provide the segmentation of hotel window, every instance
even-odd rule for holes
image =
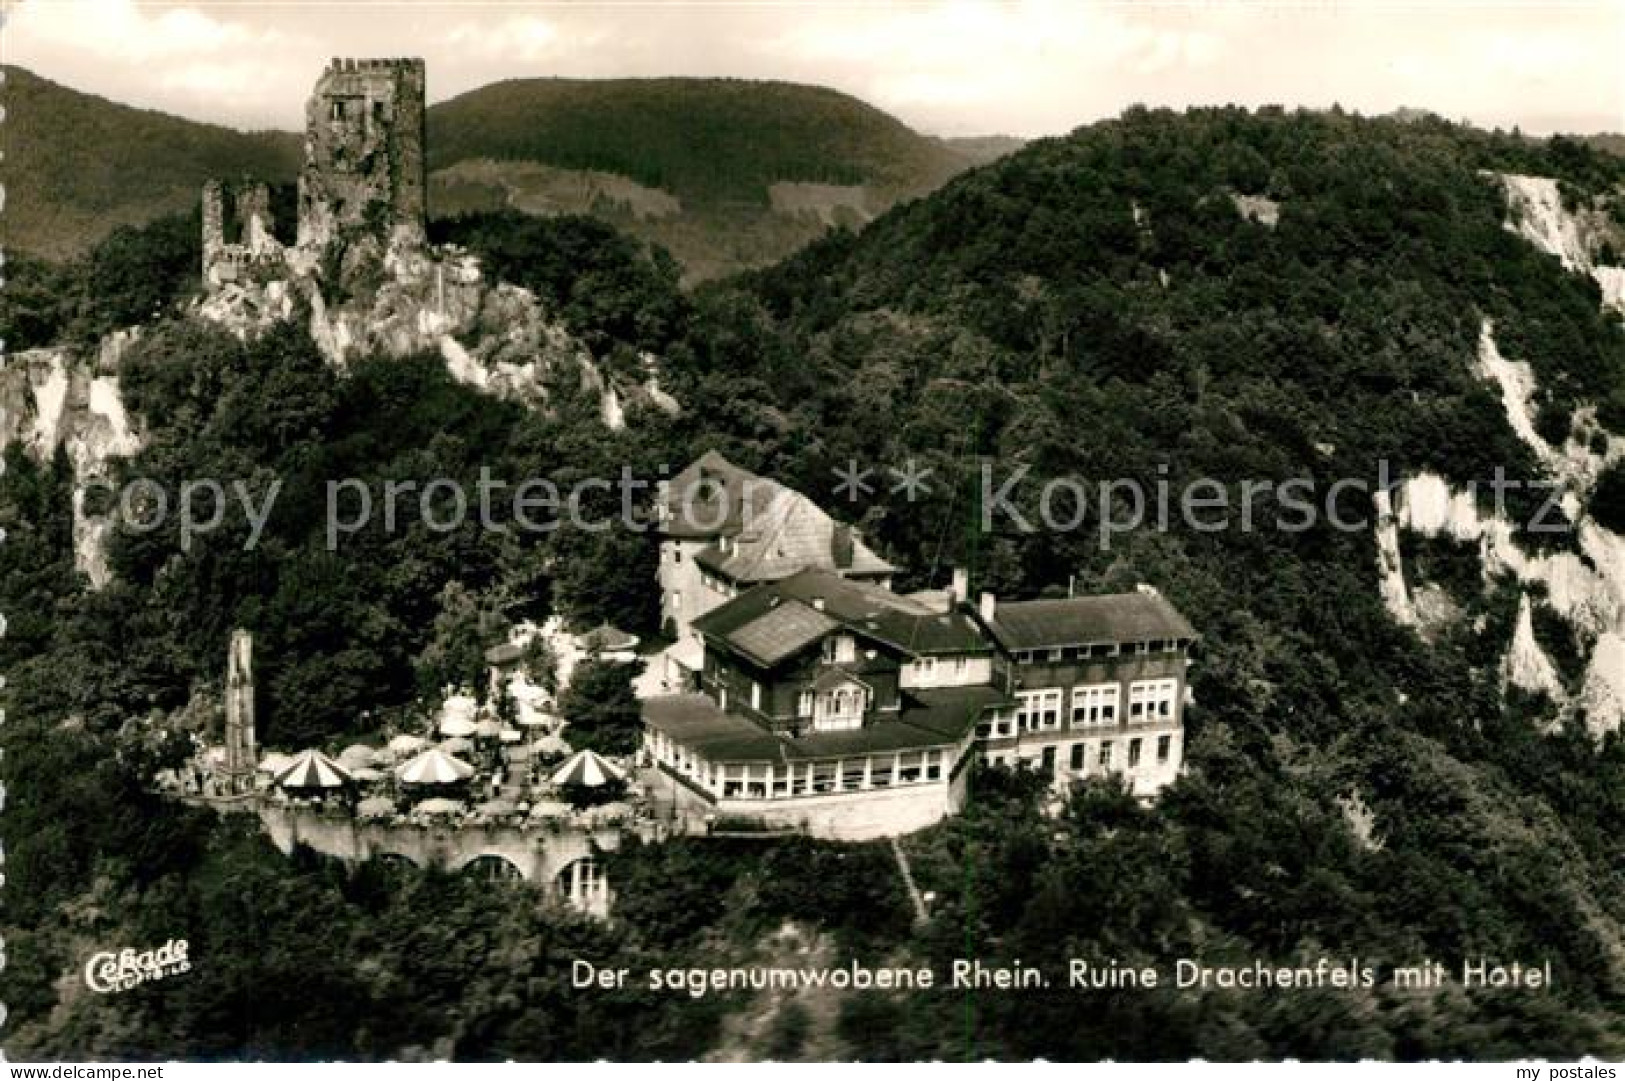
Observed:
[[[1103,768],[1110,769],[1113,764],[1113,745],[1112,741],[1108,740],[1101,743],[1098,759],[1098,765]]]
[[[1049,649],[1048,655],[1048,659],[1053,662],[1058,662],[1063,660],[1064,654],[1063,648],[1058,647]]]
[[[1085,755],[1087,744],[1079,742],[1071,745],[1070,752],[1070,768],[1075,771],[1082,771],[1085,767]]]
[[[1062,700],[1062,690],[1054,689],[1017,693],[1018,705],[1016,715],[1017,727],[1021,730],[1030,731],[1056,728],[1059,723]]]
[[[1170,757],[1171,749],[1171,736],[1167,735],[1158,736],[1157,747],[1157,761],[1160,763],[1166,763]]]
[[[992,734],[992,725],[988,722],[981,722],[976,727],[976,738],[980,740],[987,740]]]
[[[1128,749],[1128,759],[1127,766],[1131,769],[1138,766],[1141,758],[1142,739],[1137,738],[1129,740]]]
[[[841,783],[842,791],[854,791],[862,788],[865,774],[865,762],[861,760],[845,762],[842,774]]]
[[[1048,775],[1053,775],[1055,772],[1056,758],[1056,749],[1053,744],[1042,748],[1041,765],[1042,772]]]
[[[1090,656],[1094,658],[1108,658],[1118,655],[1118,645],[1109,643],[1095,645],[1090,648]]]
[[[797,717],[812,717],[814,710],[814,692],[810,690],[804,690],[799,693],[797,701]]]
[[[1130,685],[1129,708],[1129,719],[1137,720],[1169,719],[1173,717],[1175,696],[1177,691],[1177,679],[1160,679],[1137,681]]]
[[[937,664],[937,658],[928,656],[919,658],[915,661],[916,672],[919,677],[928,679],[934,677]]]
[[[953,658],[953,674],[956,676],[963,676],[966,672],[968,668],[968,659],[962,656]]]
[[[1116,722],[1120,692],[1120,685],[1116,683],[1076,686],[1072,692],[1072,708],[1071,721],[1074,726],[1111,724]]]
[[[835,790],[837,763],[829,761],[815,763],[812,774],[812,790],[817,793],[825,793]]]
[[[922,754],[918,752],[909,752],[901,755],[899,761],[898,784],[908,784],[917,783],[921,777]]]
[[[942,768],[942,753],[939,749],[926,752],[926,780],[935,781],[940,780]]]
[[[870,779],[872,787],[887,787],[891,785],[895,760],[895,756],[885,756],[871,759],[870,770]]]
[[[727,765],[724,771],[722,793],[725,798],[734,798],[741,795],[744,787],[744,767],[740,765]]]
[[[682,563],[682,552],[680,546],[674,546],[672,551],[673,563]]]

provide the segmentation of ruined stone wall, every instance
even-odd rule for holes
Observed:
[[[257,273],[280,273],[285,259],[282,245],[274,238],[269,185],[262,182],[247,181],[231,184],[211,179],[204,185],[202,195],[202,270],[204,283],[212,289],[230,281],[242,280]]]
[[[391,245],[421,246],[426,240],[425,67],[421,59],[334,59],[318,81],[307,106],[306,162],[300,178],[299,246],[319,249],[335,239],[369,234]]]

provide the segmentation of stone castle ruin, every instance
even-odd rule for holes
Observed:
[[[211,292],[229,283],[262,282],[290,274],[309,274],[333,241],[375,246],[382,251],[407,252],[421,249],[426,244],[425,65],[422,59],[333,59],[321,75],[308,102],[304,166],[299,177],[297,242],[288,250],[274,236],[269,186],[262,182],[209,180],[202,192],[203,281]]]
[[[213,179],[204,185],[202,196],[202,239],[204,284],[212,290],[227,282],[244,281],[256,276],[279,275],[284,272],[286,257],[283,245],[274,237],[269,185],[262,182],[246,181],[233,184]]]
[[[298,245],[317,249],[334,240],[357,234],[374,236],[392,246],[422,246],[426,240],[425,65],[422,59],[334,59],[319,79],[307,106],[306,162],[299,180]]]
[[[679,403],[659,390],[657,359],[647,356],[641,379],[612,379],[598,366],[589,349],[548,313],[529,290],[485,277],[476,257],[454,246],[430,246],[427,233],[426,68],[423,59],[333,59],[322,72],[306,105],[305,159],[298,178],[296,230],[286,245],[276,234],[272,192],[265,183],[211,181],[203,189],[203,296],[196,314],[245,337],[288,319],[308,317],[311,338],[328,362],[341,367],[357,354],[439,352],[454,378],[495,396],[546,409],[549,383],[571,378],[600,399],[602,421],[612,429],[622,425],[629,403],[675,412]]]

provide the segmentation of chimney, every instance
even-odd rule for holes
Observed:
[[[831,544],[833,561],[836,569],[847,569],[852,566],[854,550],[854,539],[851,527],[837,522],[834,527]]]
[[[952,580],[949,589],[949,608],[951,609],[961,601],[969,601],[969,570],[962,566],[955,566],[952,572]]]
[[[994,621],[996,616],[997,602],[995,593],[985,591],[979,594],[978,614],[983,621],[990,623]]]

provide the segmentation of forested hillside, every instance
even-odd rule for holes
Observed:
[[[9,256],[18,251],[59,260],[79,255],[118,226],[142,224],[160,216],[193,208],[206,179],[250,176],[291,183],[302,159],[301,138],[289,132],[244,132],[123,105],[57,84],[9,63],[2,83],[7,122],[0,129],[0,147],[4,152],[7,197],[0,232]]]
[[[722,79],[575,80],[527,79],[498,82],[428,108],[430,213],[444,219],[472,211],[511,209],[537,215],[590,214],[671,249],[694,280],[773,262],[821,235],[833,224],[861,225],[899,200],[933,190],[955,173],[1009,149],[1008,140],[975,141],[965,150],[927,137],[855,98],[818,86]],[[2,234],[9,252],[62,261],[82,255],[117,228],[194,208],[207,179],[249,176],[291,185],[302,161],[301,136],[290,132],[245,133],[117,104],[8,66],[3,90],[9,118],[0,137],[8,158],[8,198]]]
[[[128,475],[286,479],[276,522],[261,546],[243,551],[245,525],[183,549],[174,531],[126,533],[113,546],[120,583],[94,594],[73,577],[64,462],[33,464],[13,447],[1,482],[3,610],[33,613],[0,642],[8,678],[8,1003],[19,1054],[685,1057],[721,1040],[726,1014],[768,1013],[758,1054],[957,1058],[1556,1057],[1625,1055],[1625,740],[1548,699],[1504,687],[1499,670],[1525,588],[1535,590],[1536,634],[1566,672],[1590,645],[1534,588],[1490,569],[1471,546],[1406,539],[1416,570],[1447,593],[1455,612],[1425,632],[1397,624],[1380,596],[1371,529],[980,529],[980,468],[1033,471],[1012,499],[1037,519],[1038,479],[1374,480],[1380,460],[1458,482],[1543,469],[1474,365],[1485,318],[1505,354],[1533,365],[1545,428],[1593,406],[1606,429],[1625,431],[1625,332],[1590,282],[1513,234],[1504,191],[1484,170],[1559,177],[1566,200],[1616,215],[1619,160],[1567,141],[1533,146],[1432,121],[1371,121],[1338,114],[1143,111],[1030,147],[779,266],[684,295],[667,257],[579,220],[472,219],[444,232],[544,303],[605,359],[656,351],[681,417],[634,416],[608,433],[562,389],[552,414],[513,408],[451,382],[436,358],[325,367],[299,323],[250,342],[167,317],[134,348],[121,375],[132,406],[149,419],[149,441]],[[634,846],[614,858],[619,923],[606,928],[412,872],[350,876],[139,790],[137,778],[171,750],[159,723],[202,725],[212,710],[230,626],[251,626],[264,644],[264,726],[294,739],[338,741],[477,664],[501,620],[556,610],[649,631],[654,552],[634,534],[358,533],[333,553],[322,542],[321,480],[645,473],[713,446],[860,521],[868,539],[911,573],[901,586],[940,584],[951,562],[970,566],[978,588],[1028,595],[1157,584],[1203,634],[1188,715],[1188,773],[1154,807],[1099,785],[1081,791],[1057,820],[1041,815],[1032,779],[992,769],[974,776],[967,814],[906,841],[933,919],[916,929],[885,851],[802,842]],[[605,964],[742,963],[792,921],[837,958],[935,964],[1019,959],[1054,973],[1048,991],[846,995],[821,1023],[775,1004],[630,993],[586,1000],[565,989],[565,957],[595,951]],[[1066,958],[1165,965],[1359,957],[1377,965],[1479,957],[1551,963],[1551,991],[1071,992]],[[89,944],[194,936],[195,972],[115,999],[62,998]],[[914,504],[883,490],[846,504],[832,492],[836,465],[932,468],[933,495]],[[1519,534],[1530,550],[1567,550],[1574,536]],[[1596,486],[1594,506],[1618,499],[1618,474]]]

